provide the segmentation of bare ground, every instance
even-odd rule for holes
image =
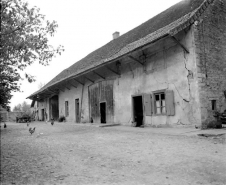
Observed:
[[[225,136],[213,137],[208,138],[196,136],[175,136],[164,134],[154,134],[149,132],[149,128],[116,127],[102,128],[91,126],[82,126],[66,123],[57,123],[53,126],[40,122],[33,122],[29,127],[36,127],[35,133],[30,135],[26,124],[7,123],[7,129],[1,128],[1,167],[0,176],[2,185],[9,184],[96,184],[123,184],[133,185],[137,184],[174,185],[185,185],[189,184],[194,185],[199,184],[226,185],[226,149]]]

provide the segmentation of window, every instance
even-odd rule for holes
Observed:
[[[165,92],[161,92],[159,93],[155,93],[154,96],[154,110],[155,114],[166,114],[166,109],[165,96]]]
[[[143,94],[143,99],[145,115],[148,116],[157,115],[161,115],[174,116],[175,114],[175,109],[174,96],[174,92],[171,90],[163,90],[161,91],[153,92],[153,94]]]
[[[69,116],[69,108],[68,101],[65,101],[65,115],[66,117]]]
[[[216,110],[216,100],[211,100],[212,108],[212,110]]]

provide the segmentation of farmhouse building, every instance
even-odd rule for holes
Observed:
[[[54,118],[55,120],[63,116],[70,122],[85,123],[89,122],[98,123],[117,123],[129,125],[135,122],[138,126],[145,125],[150,125],[155,126],[168,124],[173,126],[180,125],[197,125],[205,129],[214,119],[213,112],[217,110],[222,112],[226,107],[226,0],[184,0],[173,6],[130,31],[120,36],[119,32],[115,32],[111,41],[105,45],[89,54],[85,57],[60,73],[42,88],[28,97],[34,101],[38,101],[38,113],[41,120]]]

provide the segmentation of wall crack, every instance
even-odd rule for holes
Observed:
[[[186,62],[188,61],[186,55],[185,51],[183,52],[184,54],[184,60],[185,58],[184,62],[185,68],[187,71],[188,73],[187,78],[189,93],[190,98],[191,96],[191,91],[189,77],[192,76],[193,72],[192,74],[192,71],[187,68],[187,66]],[[189,99],[188,103],[190,101]]]
[[[132,75],[134,79],[134,73],[130,64],[128,64],[129,66],[129,68],[132,74]]]
[[[169,84],[175,85],[174,86],[178,94],[181,98],[182,100],[188,103],[191,101],[186,99],[180,94],[180,93],[175,84],[174,83],[170,83],[166,82],[168,83],[168,87],[167,90],[169,88]]]

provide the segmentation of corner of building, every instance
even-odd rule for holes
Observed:
[[[216,120],[213,115],[215,111],[223,112],[226,108],[226,98],[225,94],[226,88],[226,1],[222,0],[214,0],[205,11],[199,19],[194,26],[194,33],[195,47],[197,71],[197,78],[199,89],[199,94],[201,114],[201,118],[202,128],[204,129],[209,127],[211,123],[215,122]]]

